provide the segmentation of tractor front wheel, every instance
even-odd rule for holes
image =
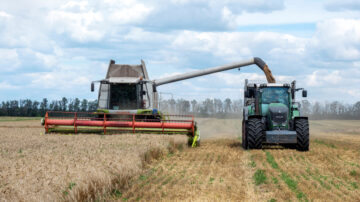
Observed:
[[[260,118],[249,118],[249,119],[245,125],[246,125],[246,129],[245,130],[247,140],[248,148],[251,149],[261,149],[262,147],[262,143],[264,138],[263,123],[262,123]]]
[[[299,119],[295,120],[295,128],[297,135],[297,150],[302,151],[308,151],[309,149],[309,124],[307,119]]]

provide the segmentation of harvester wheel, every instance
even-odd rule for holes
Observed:
[[[246,129],[247,131],[246,126],[246,124],[244,120],[242,122],[242,145],[243,149],[247,150],[248,148],[248,144],[247,140],[248,142],[246,135]]]
[[[309,149],[309,124],[307,119],[299,119],[295,120],[295,128],[297,135],[297,150],[302,151],[308,151]]]
[[[259,118],[249,118],[248,122],[247,122],[245,131],[247,136],[247,145],[249,149],[261,149],[262,147],[262,142],[264,138],[263,125],[263,124]]]
[[[193,138],[191,137],[189,137],[188,140],[188,146],[191,147],[193,142]]]

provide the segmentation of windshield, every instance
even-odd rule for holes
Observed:
[[[288,105],[289,101],[289,97],[288,88],[280,87],[269,87],[267,88],[263,88],[262,91],[262,102],[263,104],[278,103],[282,103],[286,105]]]
[[[136,109],[138,108],[138,104],[137,87],[135,84],[113,84],[112,86],[111,84],[110,97],[110,109],[116,110],[131,109]]]

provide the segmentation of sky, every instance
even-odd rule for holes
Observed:
[[[325,0],[321,1],[271,0],[149,0],[145,1],[133,0],[76,1],[60,0],[45,1],[41,0],[0,0],[0,101],[27,98],[37,100],[44,98],[54,99],[79,97],[93,100],[97,98],[97,92],[90,92],[91,81],[104,79],[110,59],[122,64],[140,64],[141,58],[145,61],[150,78],[154,79],[185,72],[231,63],[256,57],[261,58],[268,64],[278,82],[290,82],[295,79],[299,87],[303,87],[308,90],[308,101],[338,101],[349,103],[360,101],[360,0]],[[260,69],[253,65],[233,70],[161,86],[157,90],[163,93],[164,100],[169,97],[202,100],[206,98],[239,99],[243,97],[244,82],[245,78],[258,82],[266,82],[265,77]]]

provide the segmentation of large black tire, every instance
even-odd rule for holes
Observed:
[[[302,151],[308,151],[309,149],[309,124],[307,119],[299,119],[295,120],[295,128],[297,135],[297,150]]]
[[[246,125],[246,129],[245,130],[247,138],[247,145],[249,149],[261,149],[262,147],[262,143],[264,139],[264,132],[263,128],[264,128],[260,118],[251,118],[247,121]]]
[[[246,124],[244,120],[242,122],[242,145],[243,149],[247,150],[248,148],[248,144],[246,134]]]

